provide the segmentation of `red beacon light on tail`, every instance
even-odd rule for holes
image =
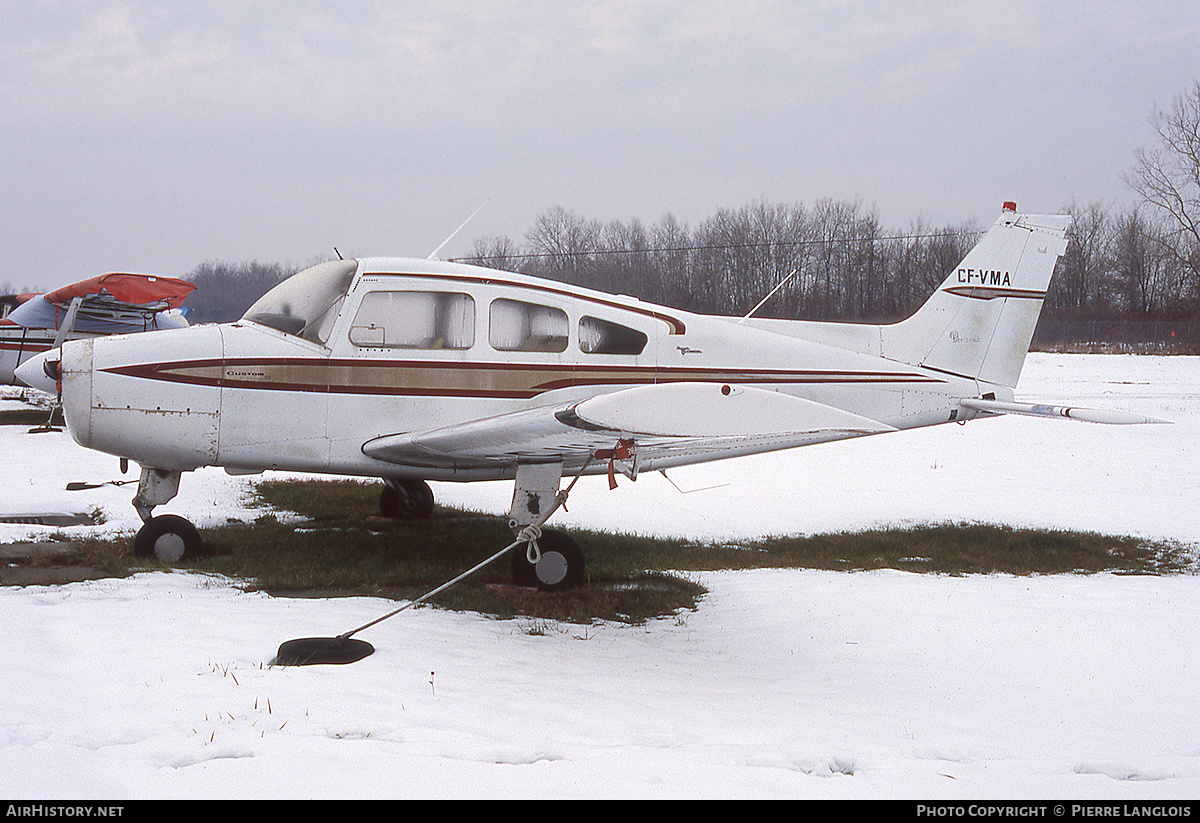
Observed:
[[[1003,211],[1008,212],[1017,212],[1017,204],[1012,201],[1007,201],[1003,203]]]

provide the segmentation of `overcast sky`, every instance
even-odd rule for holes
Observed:
[[[0,236],[3,240],[0,286],[51,288],[113,269],[182,276],[205,260],[305,263],[329,254],[427,256],[481,204],[487,204],[440,256],[467,253],[476,237],[507,235],[520,242],[538,214],[557,205],[592,219],[655,222],[668,213],[693,226],[719,209],[759,201],[810,205],[823,198],[859,201],[895,230],[922,218],[936,226],[992,222],[1005,199],[1029,211],[1055,211],[1072,202],[1133,203],[1123,179],[1138,148],[1156,141],[1147,117],[1155,106],[1166,108],[1200,76],[1200,18],[1194,0],[939,2],[815,2],[778,0],[389,2],[25,2],[0,4]]]

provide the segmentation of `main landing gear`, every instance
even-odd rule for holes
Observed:
[[[383,516],[396,519],[418,520],[431,518],[434,508],[434,495],[428,484],[424,480],[384,478],[384,486],[380,498],[380,511]]]
[[[511,568],[514,581],[517,585],[530,586],[549,592],[568,590],[585,583],[587,578],[583,553],[576,542],[566,534],[544,528],[536,540],[514,550],[511,555]],[[541,523],[554,506],[562,476],[562,463],[522,464],[518,466],[514,493],[507,524],[515,536],[519,535],[524,528]]]
[[[587,581],[583,552],[572,538],[562,532],[540,528],[541,515],[553,507],[562,477],[562,464],[526,464],[518,467],[513,500],[507,524],[515,537],[525,528],[537,523],[539,535],[535,540],[512,550],[510,563],[513,581],[516,585],[537,588],[543,591],[560,591],[576,587]],[[431,516],[434,505],[434,496],[427,483],[421,480],[385,478],[380,500],[381,513],[385,516],[398,519],[425,519]]]
[[[584,555],[576,542],[569,535],[553,530],[543,530],[537,541],[536,559],[531,559],[532,550],[519,547],[512,552],[511,567],[513,580],[517,585],[531,587],[550,592],[567,590],[583,584],[586,580]]]

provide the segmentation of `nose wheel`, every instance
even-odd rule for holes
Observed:
[[[202,542],[196,527],[189,521],[177,515],[152,516],[153,509],[173,499],[178,492],[181,472],[142,467],[137,493],[132,502],[144,522],[134,538],[134,554],[138,557],[153,557],[165,563],[175,563],[182,559],[195,557],[200,553]]]
[[[138,557],[153,557],[164,563],[175,563],[186,557],[191,558],[199,554],[201,547],[201,540],[198,530],[191,522],[182,517],[174,515],[159,515],[146,521],[134,537],[134,554]]]

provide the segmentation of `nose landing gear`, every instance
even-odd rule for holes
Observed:
[[[165,563],[174,563],[186,557],[194,557],[200,553],[202,543],[198,530],[191,522],[180,516],[168,514],[150,518],[141,526],[134,539],[134,555],[140,557],[154,557]]]
[[[198,530],[191,522],[177,515],[151,516],[154,508],[174,498],[178,492],[181,472],[143,468],[139,480],[138,490],[133,500],[133,505],[144,522],[134,538],[134,555],[140,557],[154,557],[165,563],[175,563],[186,557],[194,557],[201,552],[202,543]]]

